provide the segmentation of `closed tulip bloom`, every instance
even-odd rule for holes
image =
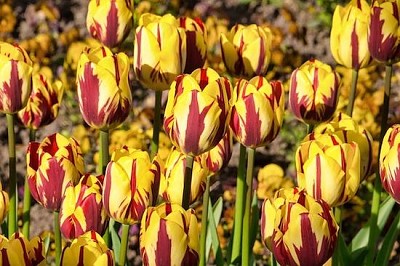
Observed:
[[[294,115],[299,119],[309,124],[319,123],[330,119],[335,112],[337,104],[340,79],[338,74],[328,65],[320,61],[312,59],[306,62],[301,66],[292,72],[289,88],[289,105]]]
[[[323,265],[333,254],[337,240],[339,227],[336,223],[329,205],[322,200],[317,200],[310,196],[303,190],[296,188],[280,189],[276,194],[274,199],[266,199],[262,205],[261,218],[261,234],[264,242],[280,265],[299,266],[297,265],[312,266]]]
[[[67,138],[60,134],[56,133],[45,138],[41,143],[35,142],[30,142],[27,153],[27,177],[30,190],[34,199],[47,209],[54,211],[59,211],[64,193],[65,189],[70,183],[77,184],[84,171],[84,161],[80,147],[76,140],[72,138]]]
[[[3,190],[1,183],[0,184],[0,223],[2,223],[6,216],[7,216],[9,208],[9,197],[7,192]]]
[[[247,147],[254,148],[266,145],[275,139],[280,130],[283,121],[284,107],[284,90],[281,82],[277,81],[268,82],[264,77],[258,76],[253,78],[249,81],[242,79],[237,82],[234,88],[232,114],[230,122],[230,127],[236,140],[243,145]]]
[[[115,220],[123,224],[132,224],[139,223],[146,208],[156,203],[159,187],[162,168],[156,156],[151,162],[148,153],[140,150],[124,147],[113,152],[111,159],[107,166],[103,186],[103,201],[104,207],[108,215]]]
[[[387,192],[396,200],[396,202],[400,203],[400,173],[398,170],[400,166],[399,158],[400,150],[399,148],[400,144],[400,124],[395,124],[387,130],[387,131],[382,142],[379,161],[380,178],[381,178],[382,185]]]
[[[322,199],[328,203],[331,207],[334,207],[342,205],[351,199],[357,192],[360,182],[360,152],[358,146],[355,142],[349,143],[341,143],[340,139],[332,135],[324,135],[314,140],[303,142],[298,149],[296,153],[296,166],[298,186],[305,189],[307,193],[317,199]]]
[[[186,40],[187,54],[185,66],[184,73],[192,73],[195,69],[204,67],[206,58],[207,48],[206,38],[207,34],[206,26],[203,21],[199,18],[192,19],[188,17],[179,17],[178,20],[179,26],[184,29],[186,33]]]
[[[330,42],[331,52],[336,62],[350,69],[356,69],[356,70],[367,67],[372,61],[368,47],[367,37],[368,25],[370,13],[370,8],[368,4],[365,0],[352,0],[344,7],[338,5],[334,12],[330,37]]]
[[[197,69],[190,74],[181,75],[171,84],[171,88],[168,95],[168,99],[165,111],[164,127],[165,131],[174,145],[187,155],[196,156],[208,151],[217,145],[224,135],[230,115],[230,106],[229,101],[232,89],[229,81],[224,77],[220,77],[216,71],[210,68],[204,69]]]
[[[57,117],[63,94],[62,84],[58,81],[53,84],[50,83],[43,74],[37,74],[32,77],[32,91],[25,108],[18,112],[18,117],[25,127],[36,130],[53,122]]]
[[[265,75],[266,72],[271,59],[271,47],[272,35],[270,29],[267,27],[258,26],[254,24],[246,26],[237,23],[226,35],[221,33],[220,39],[222,58],[227,69],[231,74],[239,77],[250,78],[259,75]]]
[[[5,113],[15,113],[24,108],[27,103],[31,90],[32,66],[32,62],[24,49],[17,45],[13,45],[4,42],[0,42],[0,112]]]
[[[132,9],[133,1],[129,0],[90,0],[88,7],[88,11],[86,19],[86,26],[91,36],[110,48],[118,45],[123,42],[131,30],[133,17],[132,14]]]
[[[193,209],[185,210],[178,204],[164,203],[155,207],[148,208],[143,216],[141,223],[140,236],[140,250],[144,266],[154,266],[158,265],[162,266],[177,265],[187,266],[198,265],[199,261],[199,229],[195,213]]]
[[[383,62],[397,62],[400,58],[400,29],[399,31],[400,23],[400,2],[397,0],[379,1],[375,0],[372,5],[368,31],[368,46],[371,56],[377,60]]]
[[[94,231],[89,231],[82,235],[72,241],[71,245],[64,247],[61,258],[61,266],[78,265],[113,266],[115,264],[113,251],[109,249],[103,239],[99,234]]]
[[[165,15],[161,17],[153,14],[145,13],[139,18],[139,25],[136,30],[134,50],[134,60],[133,64],[136,77],[143,86],[149,89],[160,91],[169,89],[170,85],[179,74],[184,72],[187,55],[185,30],[179,27],[177,20],[170,14]]]
[[[184,186],[184,178],[186,163],[186,155],[175,149],[174,148],[169,155],[165,164],[165,175],[161,183],[160,190],[160,194],[165,201],[178,204],[182,204],[182,198]],[[190,198],[190,204],[194,202],[199,199],[202,195],[205,189],[207,176],[210,174],[209,170],[202,165],[199,157],[195,157],[193,164]]]
[[[81,54],[77,71],[77,90],[80,110],[85,121],[91,127],[104,130],[111,129],[121,124],[128,116],[131,108],[132,100],[128,77],[129,67],[129,59],[127,55],[123,53],[114,54],[106,47],[99,47],[94,49],[88,49]]]
[[[80,179],[79,183],[75,186],[71,184],[66,188],[60,211],[60,230],[64,237],[68,239],[73,239],[78,237],[86,232],[93,230],[100,234],[103,233],[107,220],[107,215],[103,207],[102,198],[102,186],[104,177],[102,175],[97,176],[86,174]]]

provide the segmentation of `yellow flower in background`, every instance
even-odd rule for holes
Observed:
[[[13,9],[11,5],[7,3],[1,3],[0,6],[0,32],[5,33],[10,33],[13,31],[17,21],[16,17],[13,11]]]
[[[282,188],[290,188],[294,187],[294,183],[290,178],[286,177],[283,169],[279,165],[271,163],[271,164],[266,165],[258,171],[257,180],[258,180],[257,191],[257,197],[260,199],[272,199],[275,194],[275,192]]]
[[[273,253],[274,257],[280,265],[323,265],[333,254],[337,240],[339,227],[335,221],[330,207],[323,200],[317,200],[310,196],[303,190],[296,188],[282,189],[278,191],[273,199],[266,199],[262,205],[261,218],[261,231],[262,239],[269,250]]]
[[[271,44],[272,38],[270,28],[258,26],[254,24],[247,26],[237,24],[226,34],[220,34],[220,41],[222,58],[227,69],[232,75],[240,77],[249,78],[259,75],[265,75],[271,59]]]
[[[6,217],[8,213],[9,207],[9,197],[7,192],[3,190],[1,183],[0,184],[0,222],[1,224]]]
[[[195,213],[193,209],[185,210],[178,204],[164,203],[155,207],[148,208],[144,214],[141,222],[140,237],[140,250],[144,266],[167,266],[178,265],[187,266],[198,265],[199,261],[199,237],[200,233]]]
[[[161,17],[150,13],[144,13],[139,20],[139,25],[136,30],[133,64],[135,74],[140,83],[146,88],[158,91],[167,90],[178,75],[183,73],[187,56],[186,39],[185,29],[179,27],[177,20],[172,15],[168,14]]]
[[[355,69],[357,70],[369,66],[372,60],[368,47],[367,35],[370,12],[370,8],[368,4],[365,0],[352,0],[344,7],[338,5],[335,10],[333,16],[330,38],[330,42],[331,52],[336,62],[350,69]]]

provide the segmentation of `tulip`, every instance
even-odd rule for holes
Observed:
[[[368,24],[370,13],[370,8],[368,4],[365,0],[352,0],[344,7],[338,5],[335,10],[333,16],[332,27],[330,37],[330,45],[332,54],[336,62],[348,68],[357,70],[369,66],[372,60],[368,48],[367,38]]]
[[[148,153],[140,150],[124,147],[113,152],[111,159],[107,166],[103,186],[103,201],[104,207],[108,215],[115,220],[123,224],[132,224],[139,223],[145,210],[148,206],[155,205],[157,199],[162,168],[158,161],[157,156],[151,163]]]
[[[102,198],[102,193],[103,175],[97,176],[85,174],[76,186],[69,184],[65,191],[65,195],[61,206],[59,218],[60,218],[60,230],[64,237],[68,239],[73,239],[78,237],[88,231],[95,231],[100,234],[103,233],[107,220],[107,215],[103,207]]]
[[[322,200],[315,199],[307,194],[305,191],[297,188],[291,188],[289,189],[282,189],[277,192],[274,199],[266,199],[262,205],[261,218],[261,233],[263,241],[269,250],[273,252],[275,258],[280,265],[305,265],[309,266],[318,265],[323,265],[333,254],[338,236],[339,227],[336,223],[329,205]]]
[[[398,170],[400,162],[399,161],[400,126],[399,124],[395,124],[388,129],[385,134],[382,144],[380,153],[379,164],[380,176],[382,185],[387,192],[394,198],[396,202],[400,203],[400,174]]]
[[[357,192],[360,182],[360,151],[356,142],[346,143],[342,143],[339,138],[332,135],[323,135],[314,140],[303,142],[296,151],[296,166],[298,186],[305,189],[307,193],[318,200],[322,199],[328,203],[331,207],[334,207],[342,205],[351,199]],[[330,144],[328,140],[332,140]]]
[[[199,230],[195,213],[193,209],[185,210],[177,204],[164,203],[155,207],[148,208],[144,214],[142,219],[140,231],[140,250],[144,265],[161,265],[165,266],[174,265],[180,265],[185,266],[198,265],[199,261]]]
[[[368,47],[372,57],[379,61],[386,62],[397,62],[400,58],[400,33],[399,29],[400,25],[400,5],[399,1],[393,0],[387,1],[373,1],[370,18],[368,32]]]
[[[165,201],[178,204],[182,204],[182,198],[184,187],[184,182],[185,168],[187,164],[187,159],[185,155],[179,151],[174,148],[169,155],[165,164],[165,175],[161,182],[160,189],[160,194]],[[201,197],[204,191],[206,184],[206,178],[211,172],[201,164],[201,160],[199,157],[195,157],[193,164],[192,177],[190,193],[190,198],[189,202],[193,203]]]
[[[34,199],[47,209],[54,211],[58,211],[61,206],[61,202],[66,188],[70,183],[77,184],[84,171],[84,161],[79,144],[72,138],[67,138],[58,133],[56,133],[45,138],[41,143],[35,142],[31,142],[28,147],[27,156],[27,177],[30,190]]]
[[[7,192],[2,189],[2,186],[0,182],[0,225],[8,214],[9,206],[9,197]]]
[[[271,47],[272,35],[270,29],[267,27],[258,26],[254,24],[247,26],[237,24],[231,29],[229,33],[220,35],[220,41],[222,58],[227,69],[233,75],[247,78],[251,78],[258,75],[265,75],[266,72],[271,59]]]
[[[17,45],[12,45],[4,42],[0,42],[0,108],[0,112],[10,114],[15,113],[24,108],[27,103],[31,90],[32,62],[24,49]]]
[[[63,250],[61,260],[61,265],[110,265],[110,266],[114,265],[114,255],[112,250],[108,249],[107,245],[99,234],[94,231],[89,231],[84,234],[73,240],[70,246],[66,246]]]
[[[128,77],[129,67],[129,57],[123,53],[113,54],[110,49],[103,47],[99,47],[94,49],[88,49],[81,54],[77,71],[77,87],[80,110],[84,119],[87,124],[96,129],[105,130],[111,129],[122,123],[128,116],[131,108],[132,100]]]
[[[195,156],[208,151],[217,145],[224,135],[230,115],[230,107],[229,100],[231,93],[231,86],[229,80],[223,77],[220,77],[216,71],[210,68],[204,69],[197,69],[190,74],[181,75],[171,84],[171,88],[168,95],[168,99],[165,112],[164,127],[165,131],[170,138],[173,144],[181,150],[185,155]]]
[[[131,30],[133,17],[132,10],[133,1],[129,0],[91,0],[88,6],[88,10],[86,20],[86,26],[91,36],[110,48],[117,46],[125,40]]]
[[[187,52],[186,49],[186,37],[185,30],[179,27],[177,20],[170,14],[165,15],[162,17],[146,13],[139,18],[139,25],[136,30],[134,50],[134,60],[133,64],[136,77],[144,87],[158,91],[167,90],[176,77],[176,76],[184,72]]]
[[[195,69],[204,67],[206,57],[207,47],[206,38],[207,32],[206,27],[203,21],[199,18],[192,19],[188,17],[179,17],[178,22],[180,27],[185,29],[186,37],[187,56],[185,66],[184,73],[192,73]]]
[[[315,124],[330,119],[334,113],[337,105],[338,97],[339,83],[340,77],[330,66],[317,60],[309,60],[295,70],[293,72],[290,80],[289,105],[294,115],[299,119],[308,124]]]
[[[49,83],[49,82],[43,74],[37,74],[32,77],[32,91],[25,108],[18,112],[19,119],[23,123],[25,127],[35,130],[41,127],[49,124],[55,120],[58,114],[59,109],[63,93],[62,84],[58,81],[53,84]]]
[[[236,140],[244,146],[252,148],[263,146],[275,139],[280,130],[283,121],[284,105],[284,93],[282,84],[278,81],[269,82],[261,76],[253,77],[250,81],[242,79],[237,82],[234,88],[232,114],[230,122],[230,127]]]

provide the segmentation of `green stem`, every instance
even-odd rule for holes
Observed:
[[[192,174],[194,157],[189,155],[187,155],[186,158],[186,163],[184,179],[184,185],[182,201],[182,206],[185,210],[189,209],[190,201],[191,188]]]
[[[248,157],[247,162],[246,185],[247,187],[245,205],[244,215],[243,222],[243,228],[242,251],[242,265],[250,265],[250,261],[253,244],[250,240],[251,211],[252,194],[253,190],[252,188],[253,178],[254,162],[255,148],[248,148],[247,152]]]
[[[206,187],[205,191],[203,195],[202,222],[201,230],[200,243],[200,264],[198,265],[202,266],[206,265],[208,259],[206,256],[206,239],[207,235],[208,219],[209,194],[210,186],[210,177],[212,176],[208,176],[206,180]]]
[[[154,118],[153,131],[153,135],[151,145],[151,159],[153,159],[155,155],[156,155],[158,151],[159,141],[159,134],[161,126],[161,109],[162,91],[155,91],[155,109]]]
[[[334,210],[334,215],[336,223],[339,225],[339,230],[341,230],[342,215],[342,211],[341,207],[335,207]],[[341,256],[340,251],[339,245],[337,245],[334,251],[334,253],[332,259],[332,265],[339,265],[340,257]],[[340,231],[339,233],[341,233]]]
[[[25,239],[30,239],[30,217],[31,199],[31,195],[28,183],[28,181],[27,177],[25,178],[24,189],[23,212],[23,230],[22,228],[23,235],[27,238]],[[30,142],[32,142],[36,140],[36,130],[34,129],[30,129],[29,132],[29,138]]]
[[[56,211],[54,213],[54,232],[56,251],[56,255],[55,259],[56,263],[57,266],[60,265],[60,261],[62,248],[61,241],[61,235],[59,219],[59,213],[60,212]]]
[[[382,188],[379,172],[377,168],[374,184],[372,201],[369,234],[368,250],[367,259],[367,265],[373,265],[373,261],[375,253],[377,235],[379,230],[377,224],[377,220],[380,208],[380,199]],[[383,140],[388,127],[388,123],[387,123],[389,111],[389,105],[391,90],[392,64],[387,64],[385,70],[385,86],[384,101],[382,111],[381,125],[380,140],[378,154],[378,160],[379,162],[380,152]]]
[[[128,247],[129,233],[130,224],[122,224],[122,230],[121,245],[120,254],[119,260],[117,265],[120,266],[124,266],[125,264]]]
[[[272,266],[277,266],[278,264],[274,256],[273,257],[273,253],[271,251],[270,264]]]
[[[347,115],[352,116],[356,94],[357,83],[358,79],[359,70],[357,69],[352,69],[352,76],[351,89],[349,99],[349,101],[346,112]]]
[[[100,173],[104,175],[108,163],[110,159],[109,158],[109,130],[100,130],[99,135],[100,133],[100,148],[99,153],[100,151],[98,170]],[[112,247],[111,246],[109,227],[107,226],[104,233],[103,238],[108,247]]]
[[[246,189],[245,180],[246,158],[246,147],[241,144],[240,147],[240,152],[238,170],[237,176],[236,193],[236,200],[234,221],[234,225],[232,241],[232,248],[231,263],[234,264],[241,265],[241,259],[240,257],[242,245],[241,246],[242,240],[242,233],[243,219],[245,203]]]
[[[14,122],[15,118],[14,114],[6,114],[7,119],[8,135],[9,162],[9,202],[8,225],[8,231],[9,237],[17,231],[17,194],[16,171],[16,164],[15,141],[15,137]]]

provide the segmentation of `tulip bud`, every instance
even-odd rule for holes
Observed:
[[[185,210],[177,204],[164,203],[155,207],[151,207],[146,210],[141,221],[140,238],[140,249],[143,262],[145,266],[152,265],[152,266],[159,265],[167,266],[178,265],[187,266],[198,265],[199,261],[199,229],[195,213],[193,209]]]
[[[86,19],[86,26],[92,37],[98,40],[110,48],[117,46],[128,36],[132,26],[132,0],[90,0],[88,7],[88,11]]]
[[[64,237],[68,239],[73,239],[78,237],[88,231],[95,231],[100,234],[103,234],[107,219],[107,215],[103,207],[102,198],[102,185],[104,177],[102,175],[98,176],[87,174],[85,174],[80,180],[78,184],[75,187],[72,183],[66,188],[60,211],[60,230]]]
[[[99,47],[94,49],[88,49],[81,54],[77,71],[77,87],[80,110],[85,121],[89,125],[97,129],[111,129],[119,125],[126,119],[129,114],[132,102],[132,98],[128,79],[129,65],[129,59],[127,55],[123,53],[113,54],[110,49],[103,47]]]
[[[227,69],[232,75],[247,78],[251,78],[258,75],[263,76],[266,72],[271,59],[271,47],[272,35],[270,29],[267,27],[258,26],[254,24],[247,26],[237,24],[231,29],[229,33],[220,35],[220,39],[222,58]]]
[[[184,186],[184,177],[186,165],[186,155],[175,149],[169,154],[169,155],[165,164],[165,175],[161,183],[160,190],[160,194],[165,201],[178,204],[182,204],[182,198]],[[205,189],[207,176],[210,174],[209,170],[202,165],[199,157],[195,157],[193,164],[192,175],[190,198],[190,204],[194,202],[201,197]]]
[[[0,112],[9,114],[17,112],[26,106],[31,90],[32,62],[24,49],[17,45],[12,45],[4,42],[0,42],[0,73],[1,71],[0,80]]]
[[[230,115],[230,107],[229,100],[231,93],[231,86],[229,80],[219,76],[217,72],[210,68],[205,69],[197,69],[190,74],[181,75],[171,84],[171,88],[168,95],[168,99],[165,111],[164,127],[165,131],[170,138],[173,144],[177,147],[184,153],[188,155],[195,156],[208,151],[218,144],[224,135]]]
[[[84,234],[73,240],[70,246],[67,246],[63,249],[61,259],[61,266],[78,265],[115,265],[113,251],[109,249],[104,241],[100,235],[94,231],[89,231]]]
[[[365,0],[352,0],[344,7],[338,5],[335,10],[333,16],[332,27],[330,37],[330,45],[332,54],[336,62],[348,68],[355,69],[357,70],[369,66],[372,60],[368,49],[367,38],[368,24],[370,13],[370,8],[368,4]]]
[[[157,199],[160,181],[160,177],[162,169],[157,157],[151,163],[148,153],[140,150],[124,147],[113,152],[111,159],[107,166],[103,186],[103,201],[104,207],[108,215],[115,220],[123,224],[134,224],[139,222],[144,212],[147,207],[155,204]]]
[[[342,205],[351,199],[357,192],[360,182],[360,151],[356,142],[347,143],[343,143],[334,135],[321,134],[316,140],[307,141],[302,143],[297,150],[296,155],[296,166],[298,186],[305,189],[307,193],[317,199],[322,199],[328,203],[331,207],[334,207]]]
[[[160,91],[169,89],[170,85],[179,74],[184,72],[187,52],[186,47],[186,37],[185,30],[181,28],[176,20],[172,15],[168,14],[161,17],[152,14],[146,13],[139,18],[139,25],[136,30],[134,50],[134,70],[136,77],[144,87],[154,90]]]
[[[400,58],[400,33],[399,29],[400,25],[400,2],[397,0],[389,0],[387,1],[373,1],[373,5],[371,9],[371,13],[368,31],[368,47],[372,57],[379,61],[386,62],[397,62]]]
[[[237,82],[234,89],[233,98],[232,116],[230,122],[230,127],[236,140],[246,147],[256,148],[264,145],[274,140],[279,132],[283,121],[284,107],[284,91],[281,82],[277,81],[269,82],[261,76],[253,77],[250,81],[242,79]]]
[[[266,199],[262,205],[261,218],[261,232],[262,238],[269,250],[273,252],[275,258],[280,265],[323,265],[333,254],[336,244],[339,228],[334,218],[330,207],[322,200],[317,200],[306,194],[304,190],[300,190],[296,188],[282,189],[277,192],[274,199]]]
[[[67,138],[57,133],[45,138],[41,143],[31,142],[28,147],[27,154],[27,177],[30,190],[34,199],[47,209],[57,212],[60,208],[65,189],[70,183],[77,184],[84,171],[84,161],[79,144],[72,138]]]
[[[309,60],[292,72],[291,78],[290,80],[289,105],[294,115],[299,119],[309,124],[315,124],[330,119],[336,109],[338,97],[339,83],[340,79],[338,74],[328,65],[316,60]]]
[[[395,124],[387,130],[382,142],[379,161],[380,172],[380,176],[382,185],[387,192],[393,197],[396,202],[400,203],[400,172],[398,171],[400,163],[399,160],[400,152],[399,148],[400,140],[400,124]]]
[[[7,216],[9,207],[9,197],[7,192],[2,189],[2,186],[0,182],[0,223],[2,223],[6,216]]]
[[[52,84],[49,83],[44,75],[40,74],[35,74],[32,79],[32,91],[25,108],[18,112],[18,117],[25,127],[36,130],[43,126],[47,125],[54,121],[57,117],[63,94],[62,84],[59,81]]]

